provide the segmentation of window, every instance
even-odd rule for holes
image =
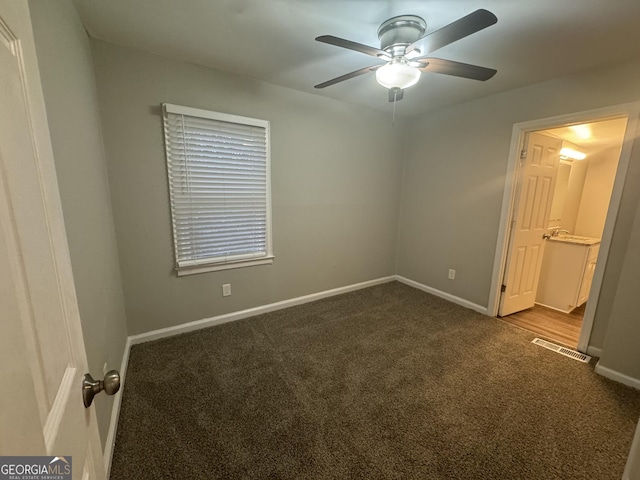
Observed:
[[[269,122],[261,120],[173,105],[163,104],[165,142],[176,267],[179,275],[261,264],[272,263],[270,220],[270,179]]]

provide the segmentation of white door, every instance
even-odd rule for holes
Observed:
[[[548,223],[559,164],[559,153],[562,143],[560,139],[532,132],[528,138],[523,168],[522,182],[515,211],[516,215],[512,222],[511,234],[499,311],[499,316],[505,316],[534,306],[536,293],[545,245],[544,235],[548,233]]]
[[[104,479],[105,475],[94,407],[84,409],[80,388],[87,364],[56,179],[28,9],[27,0],[0,0],[0,313],[0,386],[0,455],[71,457],[73,479]]]

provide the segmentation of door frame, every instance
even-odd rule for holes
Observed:
[[[588,299],[578,344],[578,350],[587,354],[597,305],[601,290],[603,278],[620,203],[640,116],[640,102],[632,102],[612,106],[517,123],[513,125],[501,212],[488,306],[488,315],[497,317],[510,240],[510,231],[508,227],[514,214],[517,198],[518,186],[522,178],[522,171],[520,167],[520,153],[524,148],[526,135],[531,132],[570,125],[624,117],[628,119],[611,198],[609,205],[592,285]]]

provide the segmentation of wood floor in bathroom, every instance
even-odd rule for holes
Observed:
[[[576,348],[578,341],[582,324],[586,303],[569,314],[565,314],[542,306],[536,305],[534,307],[502,318],[505,321],[540,335],[546,339],[555,341],[571,348]]]

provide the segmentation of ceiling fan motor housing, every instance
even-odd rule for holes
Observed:
[[[393,56],[404,55],[405,48],[410,45],[423,36],[427,26],[425,20],[418,16],[410,15],[402,15],[390,19],[381,24],[378,30],[378,37],[381,44],[380,49],[389,53]]]

